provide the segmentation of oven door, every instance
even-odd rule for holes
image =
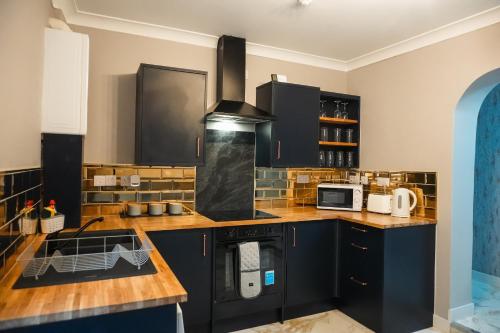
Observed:
[[[215,298],[217,302],[231,301],[241,299],[240,292],[240,287],[239,260],[237,242],[229,242],[225,243],[219,243],[216,245],[215,270],[215,275],[216,293]],[[268,238],[264,239],[251,239],[259,242],[260,252],[261,280],[262,290],[261,295],[271,294],[282,290],[282,270],[283,252],[280,238]]]
[[[320,208],[330,209],[353,210],[353,195],[354,191],[352,188],[330,187],[318,187],[318,198],[317,207]]]

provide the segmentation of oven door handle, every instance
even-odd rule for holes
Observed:
[[[237,248],[239,243],[249,242],[249,241],[245,241],[243,240],[239,242],[235,242],[218,244],[218,246],[228,249],[235,249]],[[259,239],[255,240],[256,241],[260,244],[259,245],[278,242],[280,240],[278,239],[268,239],[258,240]],[[250,240],[250,241],[254,241],[254,240]]]

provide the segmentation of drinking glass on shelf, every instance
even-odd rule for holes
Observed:
[[[324,126],[320,128],[320,137],[321,141],[328,141],[328,127]]]
[[[337,103],[336,104],[336,108],[334,112],[334,118],[342,118],[342,113],[340,109],[340,106],[339,106],[341,102],[340,100],[337,100],[333,102]]]
[[[353,141],[354,131],[354,129],[350,128],[351,129],[346,129],[345,132],[346,133],[345,138],[345,142],[350,143],[354,142]]]
[[[324,167],[325,165],[325,152],[322,150],[320,150],[319,153],[319,165],[320,167]]]
[[[327,152],[326,165],[329,168],[333,168],[335,166],[334,153],[332,150],[330,150]]]
[[[337,151],[336,156],[335,166],[338,168],[343,168],[344,166],[344,155],[343,151]]]
[[[334,128],[334,133],[333,138],[334,140],[332,141],[337,142],[341,142],[342,136],[342,129],[340,128]]]
[[[348,102],[344,102],[343,104],[342,102],[343,108],[343,110],[341,114],[341,118],[346,119],[350,118],[349,117],[349,115],[347,109]]]
[[[353,151],[350,151],[345,154],[347,154],[346,165],[347,168],[353,168],[354,166],[354,155]]]
[[[320,100],[320,117],[326,117],[327,115],[326,111],[326,107],[325,105],[327,101],[325,100]]]

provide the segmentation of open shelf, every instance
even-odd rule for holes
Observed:
[[[341,142],[323,141],[319,141],[319,145],[324,146],[344,147],[356,147],[359,145],[356,143]]]
[[[333,118],[331,118],[333,117],[321,117],[319,118],[321,123],[338,124],[358,124],[358,121],[354,119]]]

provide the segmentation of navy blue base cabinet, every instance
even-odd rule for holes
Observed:
[[[188,301],[184,303],[180,303],[183,313],[185,328],[186,333],[201,332],[209,332],[211,323],[212,276],[212,229],[192,229],[190,230],[179,230],[167,231],[147,232],[148,236],[174,273],[188,294]]]
[[[177,313],[176,304],[163,306],[110,314],[70,320],[25,327],[2,331],[4,333],[115,333],[119,332],[128,333],[158,332],[175,333],[177,329]]]
[[[426,225],[410,227],[383,229],[379,229],[342,221],[341,226],[341,264],[340,283],[341,297],[340,310],[352,318],[376,332],[387,333],[409,333],[432,327],[434,307],[434,268],[435,246],[435,225]]]

